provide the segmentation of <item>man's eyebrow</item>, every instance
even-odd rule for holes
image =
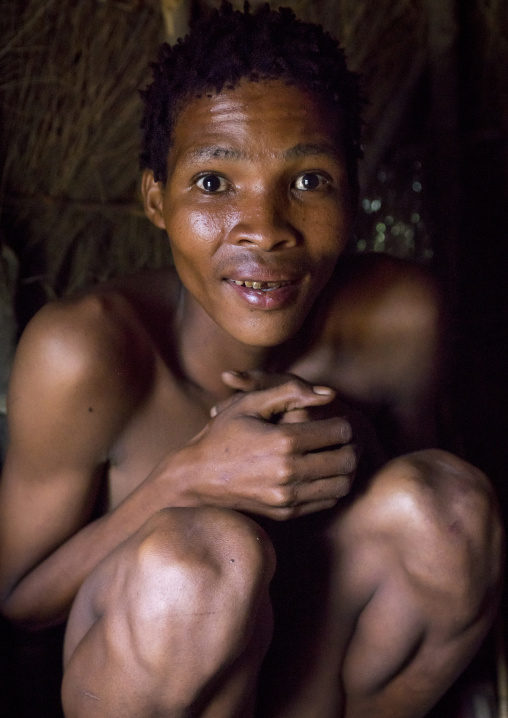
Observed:
[[[235,149],[225,146],[211,145],[196,148],[186,154],[188,160],[192,162],[194,161],[199,162],[216,159],[234,160],[238,160],[244,157],[243,153]]]
[[[231,160],[235,161],[248,159],[248,155],[240,150],[228,146],[216,145],[208,145],[195,148],[185,153],[185,159],[189,162],[205,162],[209,160]],[[304,157],[323,155],[330,156],[335,158],[340,154],[335,146],[331,143],[322,142],[324,143],[300,143],[284,151],[282,154],[283,159],[288,160]]]

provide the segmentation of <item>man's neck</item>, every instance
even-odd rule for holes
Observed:
[[[215,401],[226,398],[232,394],[232,390],[223,383],[221,377],[222,372],[229,370],[246,371],[264,368],[273,353],[273,349],[242,344],[216,324],[196,301],[182,287],[175,328],[181,370],[185,378]]]

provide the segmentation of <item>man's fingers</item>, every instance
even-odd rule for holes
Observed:
[[[264,513],[277,520],[286,520],[334,507],[338,501],[349,494],[352,484],[352,476],[338,476],[319,480],[309,484],[302,484],[298,486],[289,501],[283,501],[264,509]]]
[[[237,403],[244,395],[240,393],[237,393],[226,399],[219,402],[211,408],[210,413],[210,417],[213,418],[227,409],[231,406]]]
[[[348,495],[351,489],[352,483],[352,476],[338,476],[320,480],[308,485],[303,485],[297,495],[295,502],[295,506],[315,505],[317,503],[327,502],[333,505],[340,499]]]
[[[350,445],[337,449],[332,449],[300,456],[292,456],[285,459],[280,458],[271,462],[274,481],[272,485],[264,488],[262,495],[264,504],[272,509],[290,509],[303,504],[319,501],[335,501],[348,493],[353,479],[356,466],[356,458],[354,448]]]
[[[335,398],[335,391],[329,387],[317,385],[313,386],[296,378],[280,385],[266,390],[254,392],[246,395],[241,409],[247,414],[256,415],[270,422],[273,416],[297,409],[301,409],[312,406],[320,406],[328,403]]]
[[[337,501],[336,499],[334,500],[324,500],[313,502],[303,503],[290,508],[274,509],[265,513],[272,519],[278,521],[285,521],[332,508],[336,505]]]
[[[336,392],[329,387],[318,385],[313,386],[296,377],[288,375],[285,381],[281,382],[281,375],[271,375],[260,372],[248,372],[244,373],[229,371],[222,374],[223,382],[241,392],[250,392],[246,395],[241,393],[234,395],[212,407],[210,414],[212,418],[242,400],[242,413],[258,415],[262,418],[269,420],[275,415],[296,409],[327,404],[335,398]],[[267,386],[270,382],[274,382],[271,386]]]
[[[326,450],[306,454],[297,460],[298,472],[301,481],[310,482],[315,489],[319,481],[334,478],[351,476],[357,468],[357,458],[355,448],[349,444],[336,449]]]
[[[259,370],[255,370],[247,372],[241,372],[234,370],[228,370],[221,374],[222,381],[225,385],[239,392],[246,393],[248,392],[259,391],[282,384],[282,376],[270,374]],[[234,394],[234,395],[216,404],[210,411],[210,417],[214,417],[237,402],[242,394]],[[291,378],[288,374],[286,378]]]
[[[319,452],[334,446],[339,447],[349,443],[352,438],[352,428],[350,422],[345,417],[333,417],[333,418],[278,425],[280,440],[285,442],[292,454],[299,455],[313,455],[313,452]]]

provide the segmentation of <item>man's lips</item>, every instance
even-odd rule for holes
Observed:
[[[280,288],[290,284],[299,284],[307,275],[312,273],[306,256],[299,252],[288,251],[284,252],[274,252],[274,256],[255,255],[250,251],[237,247],[239,251],[232,254],[228,252],[225,256],[219,257],[215,269],[215,276],[219,277],[229,283],[233,283],[237,286],[256,290]]]
[[[234,279],[230,278],[225,281],[242,300],[255,309],[270,310],[281,309],[293,303],[298,293],[299,281],[280,280],[240,279]]]
[[[273,281],[251,280],[243,280],[231,279],[230,281],[234,283],[235,285],[252,289],[266,291],[278,289],[291,283],[287,280]]]

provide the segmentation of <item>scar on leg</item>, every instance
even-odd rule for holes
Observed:
[[[100,698],[97,696],[86,691],[83,691],[84,695],[98,701],[100,701]]]

